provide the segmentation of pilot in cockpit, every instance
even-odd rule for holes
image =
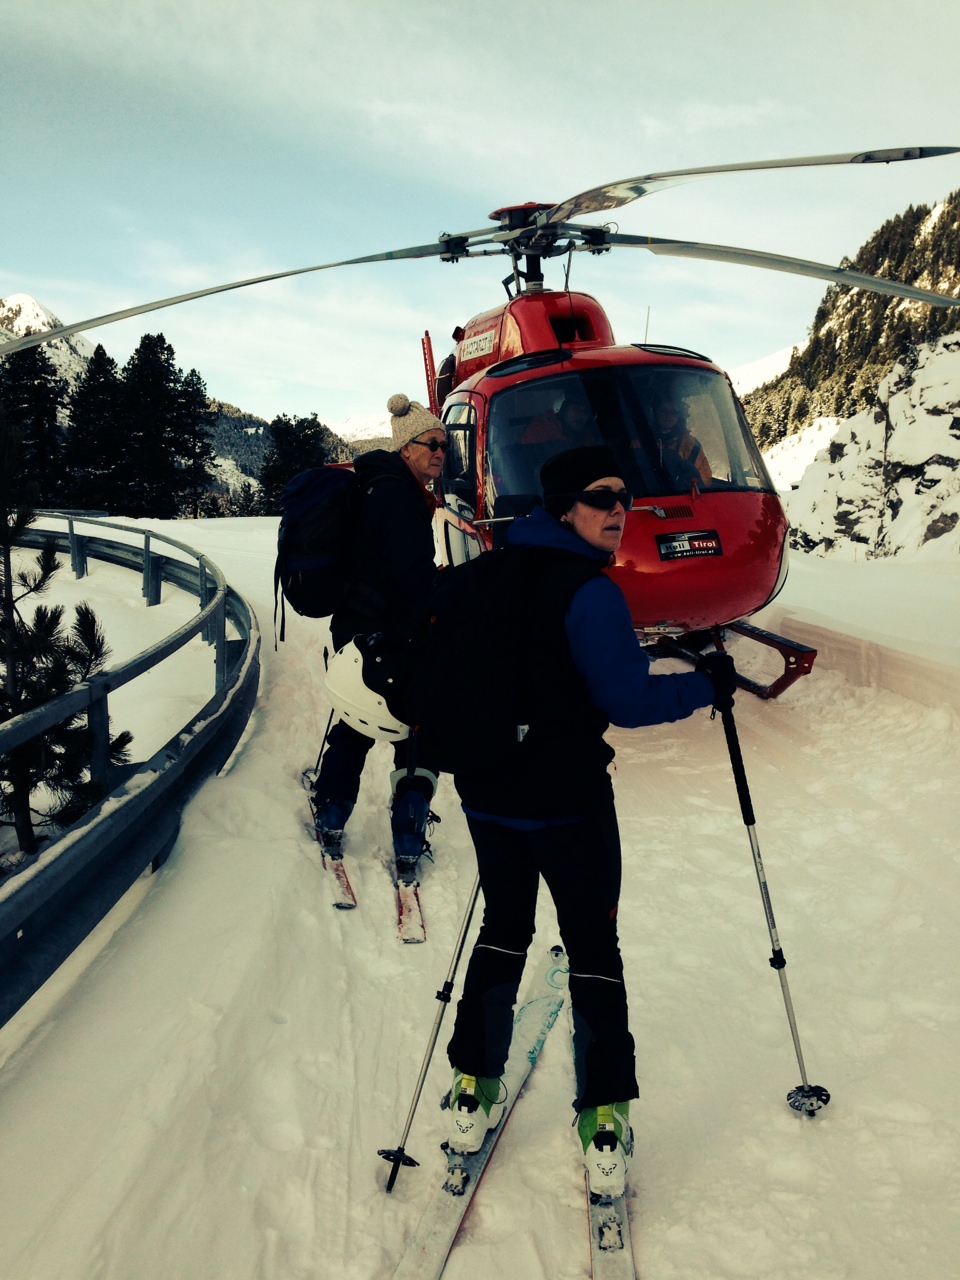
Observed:
[[[650,423],[660,451],[660,460],[673,481],[680,487],[687,488],[695,479],[700,487],[711,486],[713,479],[712,469],[700,443],[688,427],[685,413],[680,402],[669,398],[660,401],[654,405],[650,414]]]

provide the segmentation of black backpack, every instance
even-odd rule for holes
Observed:
[[[402,636],[381,633],[356,639],[364,658],[363,681],[384,698],[393,715],[417,730],[418,751],[443,773],[471,771],[515,751],[526,734],[529,691],[530,629],[525,603],[530,593],[525,589],[531,565],[530,558],[511,549],[497,549],[439,573],[437,584]]]
[[[282,513],[278,536],[278,552],[274,571],[275,625],[278,602],[281,609],[280,639],[284,640],[285,624],[283,601],[288,602],[301,617],[321,618],[330,616],[342,606],[352,574],[356,524],[359,512],[359,483],[352,469],[331,465],[308,469],[286,483],[282,495]]]

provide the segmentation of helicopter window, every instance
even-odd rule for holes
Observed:
[[[620,365],[542,378],[511,387],[494,396],[491,402],[487,478],[487,508],[492,511],[499,495],[539,495],[539,470],[547,458],[565,449],[587,444],[607,444],[614,450],[623,480],[637,496],[663,496],[689,492],[694,485],[702,491],[725,489],[774,490],[758,450],[724,376],[711,371],[676,365]]]
[[[540,495],[539,469],[547,459],[565,448],[605,442],[596,415],[578,374],[562,374],[511,387],[493,398],[491,405],[487,478],[487,506],[492,511],[499,495]]]
[[[773,489],[758,450],[738,409],[726,379],[712,372],[674,366],[654,367],[634,367],[620,370],[629,446],[646,471],[652,469],[660,492],[684,492],[695,486],[700,489]]]
[[[448,449],[444,459],[442,478],[443,489],[450,505],[454,505],[459,513],[470,520],[476,513],[476,481],[474,461],[474,427],[477,412],[469,402],[450,405],[442,418],[447,431]]]

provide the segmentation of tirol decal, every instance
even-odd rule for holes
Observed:
[[[660,558],[663,561],[710,556],[722,556],[723,552],[719,536],[716,530],[704,530],[693,532],[658,536],[656,540],[658,545]]]
[[[496,330],[493,329],[462,341],[459,355],[460,361],[470,360],[493,352],[495,344]]]

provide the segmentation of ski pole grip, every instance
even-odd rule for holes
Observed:
[[[755,818],[735,721],[732,710],[724,710],[721,714],[722,721],[744,823],[748,827],[755,826]]]

